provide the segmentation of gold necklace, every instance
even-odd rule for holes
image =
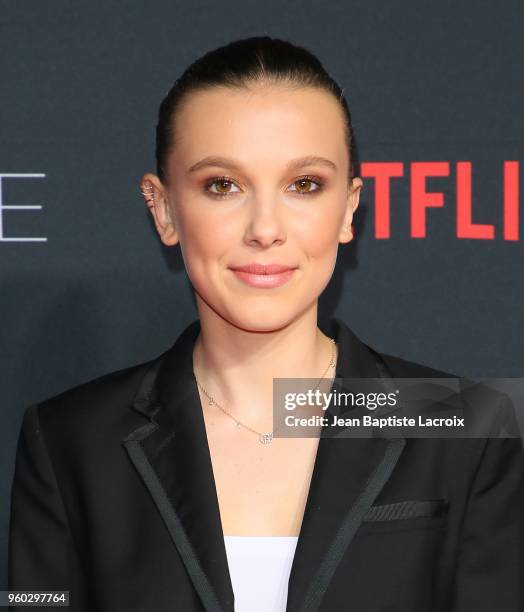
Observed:
[[[258,435],[259,437],[259,442],[263,444],[268,444],[272,442],[273,438],[273,432],[260,432],[244,424],[235,417],[215,400],[199,382],[195,374],[195,379],[198,386],[207,397],[210,405],[216,405],[223,413],[236,422],[237,428],[242,427]],[[316,390],[325,376],[329,369],[335,367],[335,348],[336,344],[334,338],[329,338],[331,345],[331,354],[330,361],[326,369],[320,378],[315,390]]]

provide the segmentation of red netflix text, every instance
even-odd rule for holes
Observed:
[[[437,162],[411,162],[410,167],[410,237],[415,238],[427,238],[426,226],[427,208],[444,208],[444,193],[436,191],[428,191],[425,180],[431,177],[450,177],[450,162],[439,161]],[[374,179],[375,203],[375,239],[390,239],[391,181],[405,177],[405,164],[401,162],[362,162],[361,167],[361,177]],[[472,185],[472,162],[459,160],[456,164],[455,204],[456,210],[456,238],[468,239],[495,240],[495,228],[493,224],[473,222]],[[502,172],[502,239],[508,241],[519,241],[519,161],[504,161]]]

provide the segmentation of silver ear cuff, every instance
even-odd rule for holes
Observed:
[[[153,186],[144,186],[141,190],[142,195],[147,198],[148,196],[154,203],[154,190]]]

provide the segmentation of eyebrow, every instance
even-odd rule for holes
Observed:
[[[190,173],[195,172],[205,167],[216,166],[227,168],[238,171],[242,171],[242,164],[234,159],[221,156],[208,156],[191,166],[187,172]],[[285,167],[287,171],[293,170],[312,165],[322,165],[330,168],[336,171],[337,167],[335,163],[328,159],[320,156],[312,155],[294,159],[287,163]]]

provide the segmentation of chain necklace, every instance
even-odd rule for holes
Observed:
[[[272,442],[273,438],[273,432],[260,432],[244,424],[218,403],[207,391],[200,383],[195,375],[196,382],[198,386],[207,397],[209,401],[209,405],[215,405],[228,417],[235,421],[237,428],[242,427],[258,435],[259,441],[262,444],[268,444]],[[314,390],[316,390],[325,376],[329,369],[335,367],[335,348],[336,344],[334,338],[329,338],[331,345],[331,354],[330,361],[326,369],[320,378]]]

